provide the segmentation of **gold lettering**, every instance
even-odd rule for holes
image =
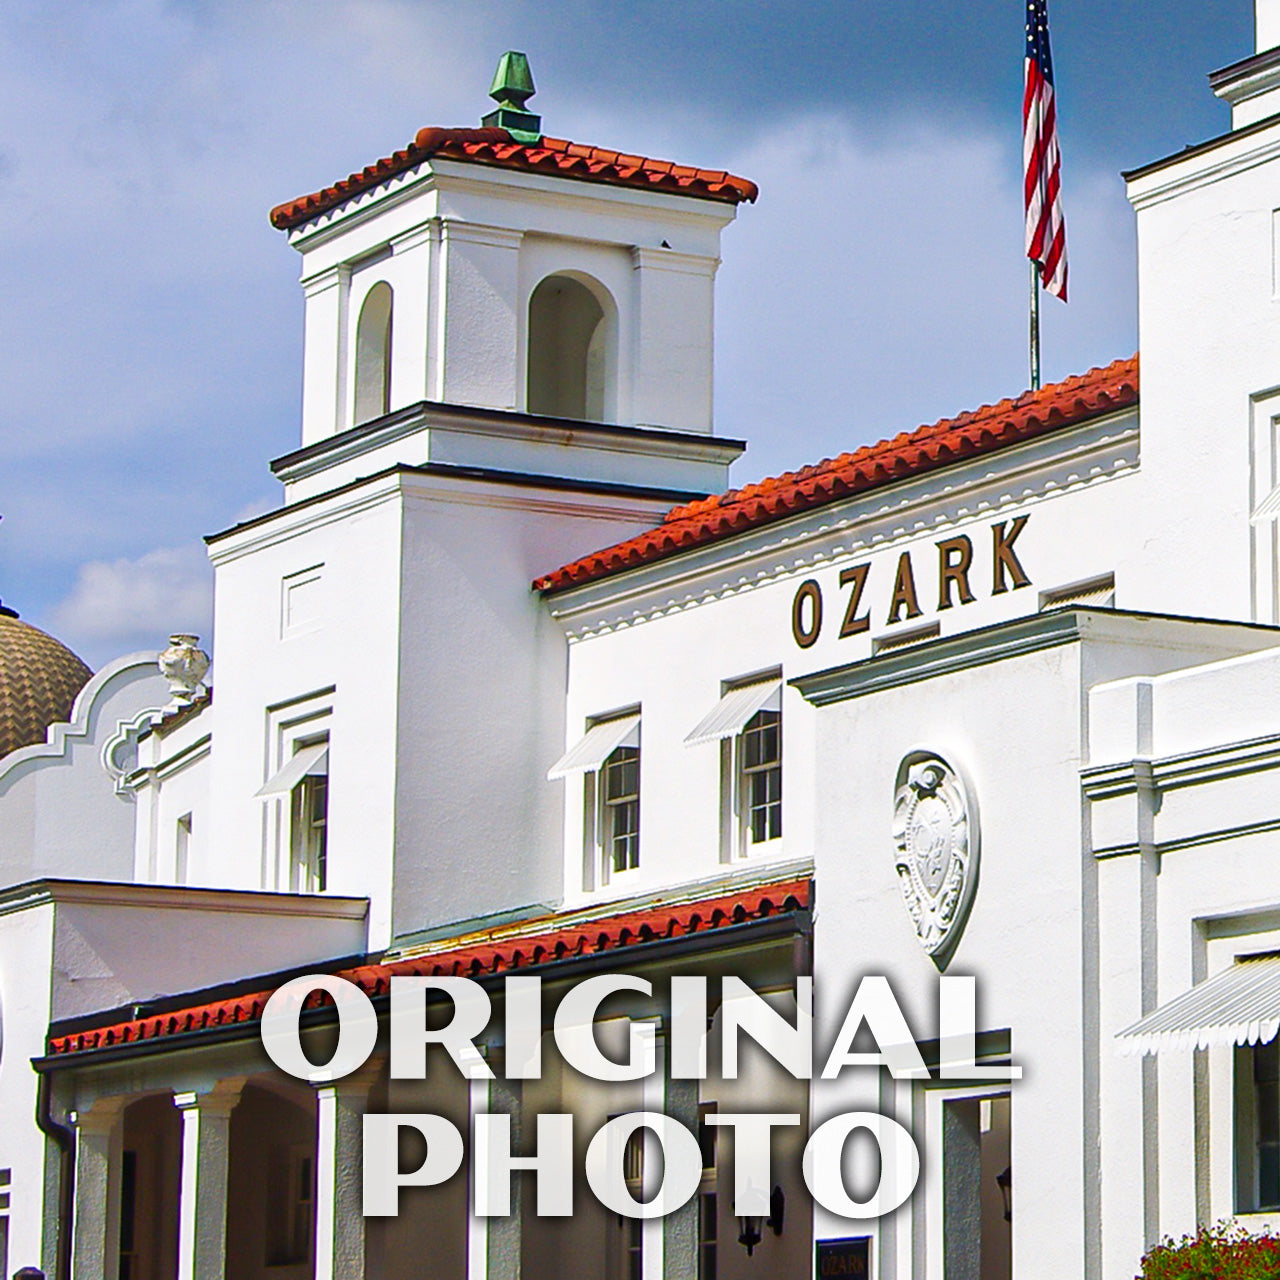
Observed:
[[[951,589],[953,582],[958,589],[960,604],[969,604],[975,599],[968,582],[968,573],[972,560],[973,549],[971,540],[966,536],[961,535],[938,543],[939,561],[939,611],[952,607]],[[953,555],[959,557],[953,562]]]
[[[841,571],[838,581],[841,587],[852,586],[851,592],[839,634],[843,638],[866,631],[870,628],[870,617],[868,613],[858,617],[857,612],[864,589],[868,572],[870,567],[869,563],[857,565]]]
[[[1027,524],[1029,516],[1024,513],[1013,520],[1006,535],[1003,521],[992,526],[993,542],[993,581],[992,594],[1001,594],[1009,589],[1005,576],[1006,568],[1013,579],[1013,590],[1029,585],[1030,581],[1013,549],[1013,544]]]
[[[901,620],[897,614],[905,607],[907,620],[920,616],[921,610],[919,606],[909,551],[900,555],[895,581],[893,594],[888,612],[887,623],[891,624]]]
[[[793,636],[797,644],[802,648],[811,647],[818,639],[822,624],[823,608],[821,591],[816,580],[810,579],[803,582],[797,590],[793,603],[792,618]],[[809,601],[809,623],[805,625],[805,601]]]

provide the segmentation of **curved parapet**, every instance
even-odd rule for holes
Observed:
[[[91,677],[75,699],[67,721],[50,724],[44,741],[19,748],[0,758],[0,886],[39,875],[132,879],[135,813],[132,798],[119,783],[133,765],[138,737],[160,716],[169,698],[168,683],[159,671],[156,651],[142,651],[115,659]]]

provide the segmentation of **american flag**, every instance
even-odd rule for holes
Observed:
[[[1024,131],[1024,176],[1026,256],[1039,265],[1041,282],[1046,291],[1066,301],[1068,271],[1065,232],[1060,190],[1060,161],[1046,0],[1027,0],[1026,41],[1023,117]]]

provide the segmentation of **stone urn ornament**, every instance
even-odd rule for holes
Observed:
[[[168,681],[172,702],[178,706],[190,705],[201,690],[203,678],[207,672],[211,661],[209,655],[198,647],[199,636],[188,634],[175,634],[170,636],[170,646],[159,654],[158,665],[161,673]]]
[[[892,829],[899,886],[921,945],[940,970],[945,968],[959,941],[971,909],[977,886],[979,858],[979,829],[975,799],[963,776],[938,753],[922,748],[907,753],[897,771]]]

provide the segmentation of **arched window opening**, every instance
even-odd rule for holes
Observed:
[[[389,410],[390,394],[392,319],[393,288],[385,282],[379,282],[370,289],[363,302],[357,327],[355,363],[355,399],[354,422],[358,424],[384,414]]]
[[[527,409],[532,413],[591,421],[603,421],[608,410],[609,352],[609,320],[594,292],[574,278],[555,274],[544,279],[533,292],[529,305]]]

